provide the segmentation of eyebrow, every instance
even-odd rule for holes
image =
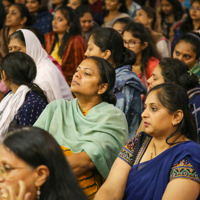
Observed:
[[[82,69],[87,69],[92,71],[93,73],[93,70],[89,68],[85,67]],[[77,68],[81,68],[79,65]]]

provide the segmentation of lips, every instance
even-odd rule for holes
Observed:
[[[147,127],[150,125],[148,122],[144,122],[144,126]]]
[[[81,85],[76,81],[72,81],[72,83],[70,84],[75,85]]]

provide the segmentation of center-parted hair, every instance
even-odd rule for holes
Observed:
[[[133,65],[136,61],[136,57],[135,53],[125,47],[124,46],[123,40],[121,36],[117,31],[112,28],[98,28],[97,30],[96,28],[91,36],[96,46],[98,46],[102,52],[109,50],[111,51],[111,56],[113,60],[116,65],[116,68],[123,67],[121,66],[128,65]]]
[[[99,84],[106,83],[108,84],[108,87],[106,91],[102,94],[101,95],[102,100],[108,103],[115,105],[116,103],[116,98],[113,92],[112,91],[114,87],[115,83],[116,76],[115,74],[115,70],[111,63],[104,59],[99,57],[92,56],[85,59],[90,59],[94,61],[97,67],[101,78]]]
[[[197,142],[197,131],[195,119],[189,107],[189,101],[188,96],[186,90],[182,87],[176,84],[170,83],[165,83],[156,86],[149,91],[147,95],[148,96],[152,91],[156,91],[156,96],[157,98],[161,104],[163,106],[167,109],[169,114],[172,114],[179,110],[182,110],[183,114],[183,118],[177,126],[177,129],[167,137],[166,142],[167,143],[171,145],[175,144],[177,142],[172,143],[168,143],[169,139],[176,135],[175,139],[179,137],[178,136],[182,134],[186,136],[187,138],[196,142]]]
[[[15,130],[7,135],[2,144],[8,148],[20,159],[35,169],[36,168],[41,165],[45,165],[49,170],[49,175],[45,183],[41,187],[41,191],[40,200],[79,200],[77,199],[85,200],[89,200],[84,193],[80,187],[73,172],[66,159],[59,145],[53,137],[47,132],[39,128],[33,127],[24,127]]]
[[[35,63],[32,58],[28,55],[22,52],[15,51],[6,55],[2,60],[1,65],[1,70],[4,70],[10,82],[20,86],[20,85],[24,85],[28,86],[31,90],[35,92],[47,102],[47,99],[45,93],[44,95],[44,91],[36,84],[32,82],[35,78],[37,73],[37,69]]]
[[[82,32],[80,23],[79,19],[77,15],[73,9],[67,6],[61,6],[55,10],[55,12],[60,11],[63,15],[67,21],[69,26],[70,26],[69,30],[66,30],[66,32],[62,39],[62,42],[58,52],[58,54],[62,59],[64,52],[65,48],[68,41],[72,36],[81,35]],[[54,44],[52,50],[52,52],[55,46],[58,41],[58,37],[56,33],[55,35],[55,39]]]

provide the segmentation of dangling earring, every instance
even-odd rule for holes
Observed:
[[[69,33],[69,29],[68,30],[67,28],[66,33]]]
[[[37,196],[37,200],[41,199],[40,198],[41,193],[40,188],[41,187],[37,187],[37,193],[36,191]]]
[[[120,6],[118,6],[117,8],[119,11],[120,7]]]

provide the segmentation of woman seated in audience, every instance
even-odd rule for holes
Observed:
[[[200,146],[196,143],[197,139],[197,133],[195,125],[195,121],[188,105],[189,103],[187,94],[184,88],[172,83],[158,85],[151,89],[148,94],[144,105],[145,109],[142,115],[144,121],[145,131],[138,134],[127,142],[127,144],[123,147],[111,169],[108,178],[95,197],[95,200],[113,200],[111,199],[120,200],[142,199],[165,200],[171,199],[182,200],[195,200],[199,197],[200,189],[199,185],[200,181]]]
[[[122,35],[122,33],[127,24],[132,21],[131,18],[126,18],[128,17],[124,18],[121,18],[115,21],[113,25],[113,28],[116,30]]]
[[[150,7],[144,6],[146,7],[142,7],[139,11],[138,9],[135,19],[135,22],[137,22],[141,23],[147,28],[150,30],[151,34],[158,51],[162,57],[170,57],[171,52],[169,47],[169,43],[167,39],[164,37],[162,33],[159,33],[155,31],[154,32],[156,20],[156,13],[154,9]]]
[[[0,147],[0,159],[1,179],[0,183],[1,191],[1,199],[5,199],[9,200],[13,199],[24,200],[53,200],[76,200],[74,199],[89,200],[79,186],[75,176],[66,160],[60,147],[53,137],[48,133],[41,129],[33,127],[23,127],[9,133],[3,141]]]
[[[177,59],[169,58],[165,58],[160,61],[160,63],[154,69],[152,76],[148,79],[149,87],[150,89],[161,83],[175,83],[178,85],[183,87],[187,92],[189,100],[189,102],[192,106],[191,107],[192,114],[194,115],[196,121],[198,133],[198,141],[200,144],[200,92],[199,81],[197,76],[191,72],[189,72],[189,69],[187,65],[183,62]]]
[[[176,43],[173,54],[173,58],[177,58],[177,59],[181,60],[186,63],[190,71],[197,75],[199,78],[200,80],[200,66],[199,62],[200,54],[200,38],[198,33],[191,32],[193,33],[188,33],[180,37],[178,41]]]
[[[9,10],[7,16],[6,14],[6,19],[5,26],[0,32],[0,58],[1,58],[8,54],[8,48],[7,43],[8,45],[8,39],[10,35],[18,29],[30,26],[35,22],[35,18],[30,14],[28,10],[24,5],[20,4],[13,4],[13,5],[9,7]]]
[[[176,29],[177,29],[187,16],[186,14],[184,15],[183,9],[180,2],[177,0],[161,0],[161,10],[157,17],[158,30],[157,31],[162,33],[165,37],[171,41],[172,41],[174,37],[174,33]]]
[[[125,27],[125,28],[122,34],[122,35],[124,42],[124,46],[132,51],[136,54],[137,58],[135,64],[132,65],[132,71],[136,73],[143,83],[146,88],[148,88],[148,86],[147,79],[152,76],[152,72],[154,68],[159,62],[160,56],[156,49],[156,47],[149,35],[143,24],[132,22]]]
[[[61,6],[63,7],[60,7],[55,11],[54,18],[52,22],[53,28],[53,32],[45,34],[45,38],[46,46],[45,48],[48,54],[54,57],[59,63],[62,67],[62,70],[68,83],[71,84],[71,81],[74,74],[76,70],[76,68],[84,58],[85,58],[84,53],[86,49],[86,43],[84,39],[81,35],[81,28],[80,23],[78,17],[72,9],[66,6]]]
[[[105,27],[112,27],[115,21],[120,18],[128,17],[130,16],[126,13],[128,12],[125,2],[125,0],[105,0],[105,6],[104,10],[96,15],[95,15],[94,19],[100,26]]]
[[[39,28],[44,34],[52,31],[52,24],[53,16],[50,12],[49,14],[47,6],[47,1],[43,0],[26,0],[26,7],[28,8],[29,12],[35,15],[36,19],[37,19],[36,23],[33,24],[33,27]]]
[[[90,36],[93,30],[99,26],[93,21],[93,11],[86,5],[80,5],[76,10],[76,12],[78,16],[80,23],[82,31],[82,36],[86,41],[87,43],[88,41]]]
[[[37,70],[37,75],[34,81],[37,84],[45,91],[47,98],[48,102],[50,102],[56,99],[62,99],[69,100],[73,98],[68,85],[63,76],[59,70],[52,62],[48,57],[48,55],[44,49],[42,48],[41,44],[33,32],[25,29],[21,29],[13,33],[9,38],[9,42],[8,49],[9,47],[9,52],[18,51],[19,51],[23,52],[27,54],[33,59],[36,64]]]
[[[35,80],[37,69],[36,71],[36,66],[33,60],[27,54],[20,52],[13,52],[4,57],[1,64],[1,77],[8,89],[10,90],[3,99],[0,104],[0,114],[1,112],[0,121],[0,140],[2,143],[2,137],[7,133],[8,129],[12,129],[13,125],[23,125],[32,126],[46,106],[47,102],[47,99],[44,93],[40,88],[40,87],[33,83],[34,78]]]
[[[191,8],[189,9],[189,13],[187,17],[183,23],[181,24],[180,28],[176,31],[173,42],[172,43],[172,52],[173,52],[175,45],[178,39],[183,35],[189,32],[197,30],[200,30],[200,0],[192,0],[191,3]]]
[[[117,99],[116,107],[122,110],[125,114],[128,122],[129,132],[129,138],[136,134],[135,133],[140,123],[141,119],[141,114],[143,110],[143,105],[140,94],[142,93],[146,93],[146,90],[142,83],[135,73],[132,72],[132,66],[136,59],[135,54],[131,51],[124,47],[122,38],[120,34],[116,30],[109,28],[101,28],[94,31],[90,38],[88,42],[88,48],[85,54],[87,56],[97,56],[103,58],[107,60],[112,64],[115,69],[116,75],[116,80],[115,85],[113,91]]]
[[[116,98],[112,92],[115,82],[115,70],[109,62],[101,58],[95,57],[89,57],[80,63],[73,77],[71,87],[71,91],[75,94],[77,98],[70,101],[58,100],[54,101],[48,105],[34,125],[34,126],[42,128],[48,131],[52,134],[59,144],[65,148],[69,148],[73,154],[66,156],[69,163],[78,177],[90,171],[95,172],[96,168],[103,178],[106,179],[114,160],[116,159],[117,153],[125,143],[128,137],[128,126],[123,112],[114,106],[116,102]],[[89,187],[94,191],[88,194],[87,186],[84,187],[86,193],[92,198],[93,198],[99,187],[99,183],[92,181],[93,184]]]

